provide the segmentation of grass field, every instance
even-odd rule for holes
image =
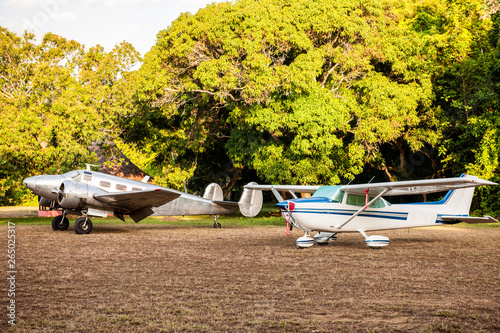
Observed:
[[[210,217],[171,218],[167,220],[154,218],[138,224],[95,219],[93,232],[88,235],[76,235],[71,228],[64,232],[51,230],[50,219],[8,219],[16,224],[16,325],[13,331],[20,332],[44,331],[55,332],[178,332],[182,331],[205,332],[408,332],[500,332],[500,248],[497,241],[500,235],[500,228],[491,225],[467,229],[464,225],[378,232],[391,238],[391,245],[380,250],[369,250],[360,234],[341,234],[338,241],[325,247],[316,246],[301,251],[295,248],[295,239],[303,234],[296,229],[287,238],[283,221],[272,212],[256,219],[221,217],[222,229],[213,229]],[[0,248],[7,250],[7,231],[6,218],[0,221]],[[0,300],[4,310],[8,301],[4,283]],[[2,255],[2,267],[7,267],[7,257]],[[6,315],[2,315],[1,323],[6,327]]]

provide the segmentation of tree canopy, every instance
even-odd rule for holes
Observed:
[[[453,176],[466,172],[499,182],[499,140],[500,8],[495,1],[379,0],[241,0],[232,2],[212,4],[194,14],[185,13],[157,35],[157,42],[145,56],[140,70],[129,70],[139,57],[131,45],[121,44],[108,54],[97,46],[87,51],[77,42],[49,34],[36,46],[31,35],[18,37],[2,28],[1,88],[2,130],[0,137],[0,157],[5,166],[0,175],[0,190],[14,202],[12,190],[24,175],[71,168],[93,159],[87,148],[92,141],[111,139],[136,164],[154,177],[157,183],[176,188],[186,186],[198,191],[209,182],[220,182],[226,193],[250,180],[296,184],[330,184],[377,175],[380,181]],[[500,206],[494,197],[497,189],[480,190],[475,208],[490,212],[500,212]]]
[[[54,173],[66,171],[86,163],[94,162],[95,157],[89,149],[92,142],[103,139],[116,128],[115,117],[121,113],[127,93],[124,82],[129,74],[130,66],[137,61],[138,55],[131,45],[125,43],[116,47],[112,52],[106,53],[98,46],[85,51],[83,45],[52,34],[46,34],[38,46],[34,41],[34,35],[26,33],[23,37],[19,37],[4,28],[0,28],[0,85],[1,89],[0,104],[0,204],[17,204],[27,192],[22,185],[22,179],[30,175],[42,173]]]

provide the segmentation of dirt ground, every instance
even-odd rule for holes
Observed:
[[[295,247],[295,239],[303,234],[296,229],[288,239],[282,227],[225,227],[221,228],[155,225],[95,225],[90,235],[77,235],[72,231],[52,231],[50,225],[16,225],[16,325],[14,331],[22,332],[43,331],[80,332],[218,332],[222,331],[239,332],[494,332],[500,331],[500,247],[497,241],[500,235],[500,229],[464,229],[445,227],[377,232],[390,238],[392,244],[380,250],[369,250],[360,234],[341,234],[334,244],[299,250]],[[1,249],[7,249],[7,226],[3,223],[0,227]],[[0,299],[4,313],[8,301],[5,280],[3,280]],[[1,324],[6,327],[6,314],[1,314]],[[7,267],[6,255],[2,255],[2,267]]]

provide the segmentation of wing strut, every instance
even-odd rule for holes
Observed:
[[[283,202],[284,200],[277,190],[275,189],[277,188],[272,187],[271,190],[274,195],[278,201],[279,202]]]
[[[355,218],[357,216],[364,211],[376,201],[386,193],[390,189],[386,188],[374,198],[370,201],[368,203],[368,194],[369,190],[365,190],[366,196],[365,202],[365,206],[361,208],[344,222],[340,225],[336,226],[331,226],[331,227],[336,229],[340,229]]]

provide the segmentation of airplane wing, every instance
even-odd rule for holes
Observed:
[[[255,185],[249,184],[244,186],[244,188],[259,190],[272,190],[274,189],[278,191],[288,191],[302,193],[311,193],[311,194],[317,191],[321,186],[317,185]]]
[[[246,189],[259,190],[271,190],[273,194],[279,202],[283,202],[284,200],[281,195],[278,191],[287,191],[291,193],[294,198],[297,198],[295,192],[302,193],[309,193],[313,194],[322,186],[311,185],[313,186],[307,185],[265,185],[251,184],[251,183],[244,186]]]
[[[157,189],[153,190],[125,192],[99,194],[95,194],[94,198],[99,201],[106,203],[115,208],[119,208],[128,211],[137,211],[143,208],[150,207],[157,207],[167,203],[179,197],[181,194],[175,191],[171,191],[166,189]]]
[[[366,195],[366,190],[368,190],[370,196],[377,195],[385,191],[384,196],[409,195],[423,194],[446,191],[456,189],[471,187],[475,187],[487,185],[499,185],[496,183],[484,180],[474,176],[466,176],[463,177],[423,180],[375,183],[354,185],[346,185],[341,187],[341,190],[347,193],[362,195]]]

